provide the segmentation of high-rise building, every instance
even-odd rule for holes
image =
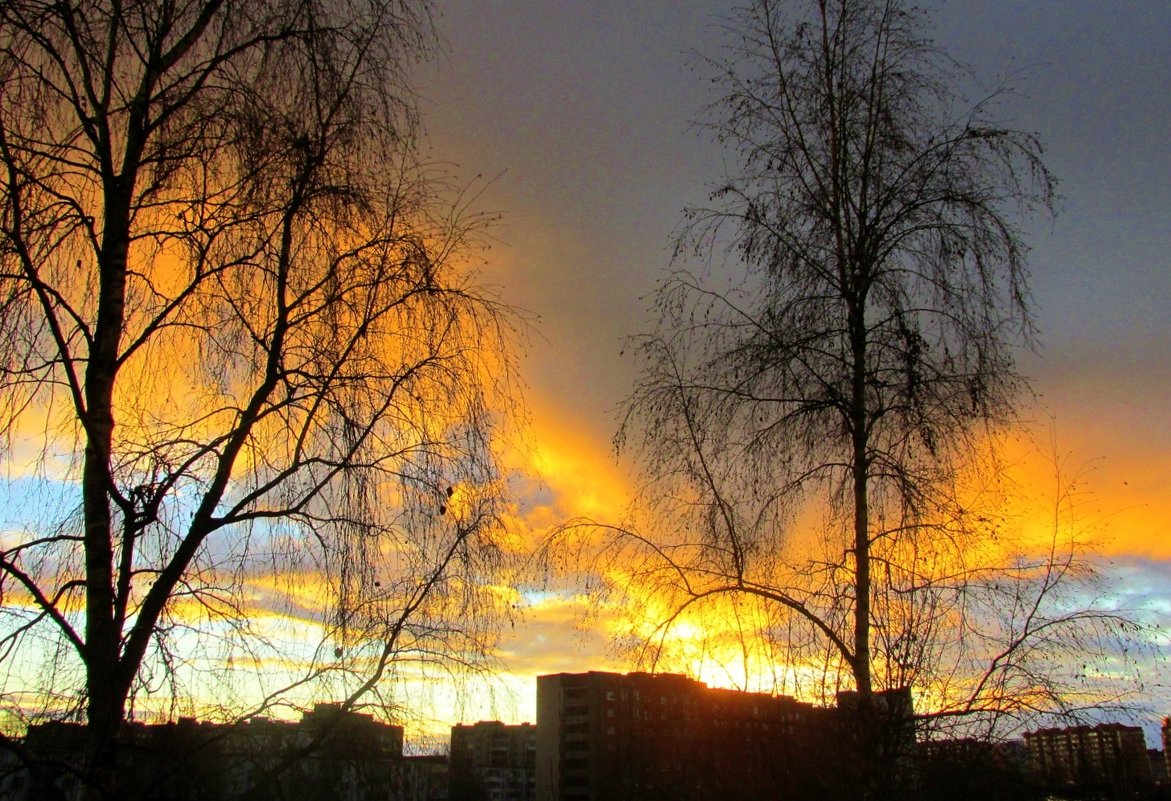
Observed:
[[[461,724],[452,727],[450,745],[450,801],[535,801],[535,770],[537,735],[536,727],[528,723],[517,725],[507,725],[498,721],[489,721],[466,725]]]
[[[591,672],[542,676],[537,679],[537,801],[643,801],[733,798],[743,801],[758,799],[823,799],[836,778],[849,773],[852,742],[848,699],[839,699],[839,709],[819,707],[787,697],[710,688],[687,677],[665,674]],[[879,728],[908,734],[913,743],[909,692],[876,695],[881,714],[898,713],[900,721]]]
[[[1113,723],[1104,723],[1091,727],[1086,725],[1063,728],[1050,728],[1028,733],[1024,736],[1033,768],[1043,783],[1052,788],[1065,788],[1125,790],[1150,786],[1153,782],[1143,731],[1140,727]]]

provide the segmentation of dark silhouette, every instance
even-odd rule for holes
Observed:
[[[21,712],[86,720],[94,793],[119,797],[120,735],[128,705],[179,704],[193,680],[251,670],[262,690],[239,694],[225,683],[220,715],[256,713],[292,687],[311,685],[351,703],[391,675],[397,654],[467,666],[484,647],[502,611],[482,586],[506,556],[495,544],[502,493],[492,443],[513,373],[510,312],[471,282],[458,263],[489,219],[468,211],[469,198],[417,155],[418,116],[405,70],[436,44],[427,0],[81,3],[14,0],[0,4],[0,414],[0,430],[30,448],[40,496],[16,519],[24,534],[0,548],[0,588],[5,600],[0,659],[45,699],[46,709]],[[306,624],[273,634],[256,612],[274,610]]]
[[[403,762],[403,728],[379,723],[367,715],[344,711],[337,705],[321,704],[305,714],[299,723],[261,719],[232,724],[214,724],[185,719],[165,724],[128,723],[119,731],[117,776],[119,797],[128,801],[283,800],[325,801],[394,797],[401,782]],[[19,801],[56,797],[75,798],[90,788],[85,759],[87,740],[86,728],[78,724],[51,723],[30,727],[22,747],[34,768],[14,766],[0,781],[2,797]]]
[[[984,718],[1061,709],[1062,673],[1048,668],[1074,652],[1103,653],[1128,626],[1124,616],[1050,602],[1089,575],[1078,553],[1060,545],[1034,559],[1014,550],[987,500],[996,477],[982,471],[995,436],[1013,423],[1023,380],[1014,369],[1014,349],[1033,340],[1025,251],[1018,220],[1052,207],[1054,185],[1034,136],[1001,124],[997,91],[973,104],[960,91],[968,78],[930,38],[927,13],[905,0],[752,0],[729,22],[727,56],[706,62],[724,96],[711,107],[705,127],[731,154],[706,206],[688,209],[675,245],[676,264],[698,257],[704,266],[673,271],[652,297],[659,326],[634,341],[642,369],[616,443],[635,452],[645,477],[634,524],[610,529],[600,556],[615,592],[652,596],[667,608],[649,640],[648,663],[669,664],[670,629],[682,620],[740,634],[744,659],[780,665],[786,682],[809,681],[804,665],[823,664],[821,695],[852,687],[853,759],[845,761],[843,797],[898,796],[878,691],[945,684],[928,715]]]

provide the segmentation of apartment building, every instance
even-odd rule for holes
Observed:
[[[537,729],[533,724],[507,725],[499,721],[484,721],[469,725],[460,724],[452,727],[450,743],[450,801],[535,801],[535,772]]]
[[[258,718],[231,725],[185,719],[161,724],[128,723],[120,736],[118,754],[122,797],[158,801],[201,801],[208,798],[231,799],[249,797],[259,789],[274,797],[294,797],[305,800],[354,801],[371,798],[392,798],[399,785],[403,766],[403,729],[333,704],[318,704],[297,722]],[[85,742],[85,727],[75,723],[52,722],[30,727],[18,750],[5,752],[0,769],[0,798],[18,801],[56,797],[79,798],[85,795],[83,778],[79,773]]]
[[[1142,728],[1115,723],[1104,723],[1091,727],[1086,725],[1063,728],[1049,728],[1024,734],[1032,768],[1044,784],[1055,789],[1067,788],[1120,790],[1149,787],[1154,782]]]
[[[795,800],[822,798],[835,779],[850,774],[850,698],[842,697],[837,708],[818,707],[788,697],[711,688],[687,677],[665,674],[591,672],[542,676],[537,679],[536,801],[645,801],[732,798],[744,801],[782,797]],[[881,709],[900,714],[899,725],[881,727],[913,742],[909,692],[879,695]]]

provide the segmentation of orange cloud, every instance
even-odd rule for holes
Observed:
[[[532,426],[532,443],[525,453],[516,454],[522,461],[518,468],[522,473],[539,481],[543,488],[523,500],[523,523],[534,532],[546,531],[571,519],[584,517],[600,521],[612,522],[621,519],[628,504],[629,494],[626,480],[606,444],[544,404],[537,402],[534,406]]]
[[[1086,419],[1080,423],[1075,434],[1060,441],[1055,434],[1048,445],[1037,444],[1036,439],[1022,436],[1006,442],[1007,477],[1015,495],[1010,504],[1012,518],[1020,522],[1026,543],[1050,542],[1056,531],[1066,539],[1073,537],[1107,557],[1171,558],[1171,539],[1163,535],[1171,515],[1171,454],[1119,440],[1118,421]]]

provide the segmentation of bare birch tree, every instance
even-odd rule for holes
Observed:
[[[660,642],[675,622],[707,605],[735,627],[792,663],[823,666],[823,686],[858,694],[858,773],[851,791],[864,796],[881,791],[891,754],[884,751],[876,692],[915,685],[938,713],[1050,708],[1061,700],[1057,687],[1032,671],[1055,664],[1067,646],[1101,644],[1123,620],[1111,613],[1064,606],[1057,588],[1074,586],[1083,565],[1063,543],[1033,559],[995,545],[996,521],[980,515],[973,467],[1012,421],[1023,382],[1014,367],[1014,349],[1031,341],[1033,329],[1021,220],[1052,207],[1055,187],[1036,138],[999,122],[1000,91],[972,102],[958,92],[965,75],[928,38],[926,13],[902,0],[751,0],[729,27],[728,57],[710,62],[724,96],[711,110],[710,133],[735,156],[707,206],[688,210],[676,244],[676,264],[698,255],[705,267],[674,272],[654,294],[659,329],[635,341],[643,372],[629,401],[617,444],[635,449],[647,480],[643,491],[645,528],[615,530],[604,551],[613,576],[662,600],[668,612],[653,634]],[[932,680],[954,666],[950,696],[931,700]]]
[[[9,712],[36,697],[59,713],[83,711],[94,760],[100,765],[132,705],[158,697],[180,699],[192,671],[251,671],[256,687],[220,701],[259,708],[282,696],[266,665],[304,660],[272,675],[353,701],[382,686],[403,659],[467,665],[483,654],[497,613],[490,583],[506,555],[499,539],[502,491],[494,439],[502,424],[500,394],[510,392],[515,317],[475,281],[464,258],[489,222],[442,173],[417,158],[417,113],[407,70],[435,47],[429,5],[415,0],[54,2],[15,0],[0,7],[0,403],[9,512],[0,555],[0,657]],[[258,613],[266,611],[321,627],[326,635],[300,656],[265,647]]]

